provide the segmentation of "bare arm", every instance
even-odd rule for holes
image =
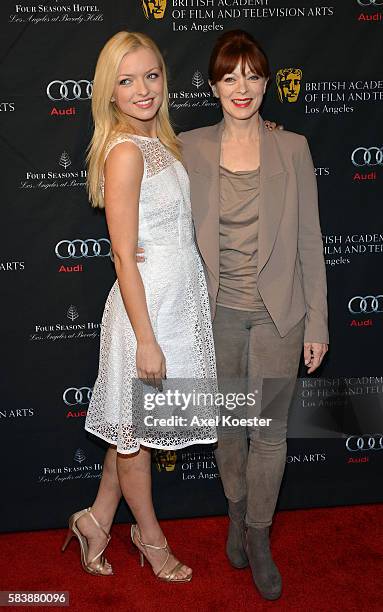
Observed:
[[[142,156],[137,146],[130,142],[124,142],[115,146],[109,154],[105,163],[104,173],[105,177],[105,204],[106,218],[113,251],[115,267],[123,302],[137,340],[137,353],[136,358],[138,378],[149,380],[150,384],[161,385],[161,378],[165,378],[165,359],[155,337],[150,320],[147,306],[144,286],[136,262],[136,252],[138,236],[139,198],[144,166]]]

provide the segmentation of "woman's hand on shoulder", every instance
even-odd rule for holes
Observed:
[[[284,126],[282,124],[278,124],[275,122],[269,120],[265,120],[264,122],[265,126],[269,131],[273,131],[276,129],[280,130],[284,130]]]
[[[305,364],[308,368],[307,374],[309,374],[316,370],[322,362],[325,355],[328,350],[328,344],[324,343],[310,342],[304,342],[304,360]]]

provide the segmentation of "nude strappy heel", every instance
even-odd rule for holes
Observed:
[[[91,511],[91,508],[87,508],[73,514],[69,519],[69,527],[66,539],[61,549],[63,553],[68,545],[72,537],[77,536],[80,546],[82,567],[86,571],[94,575],[114,575],[105,573],[102,570],[104,569],[106,560],[102,555],[108,544],[111,538],[110,534],[107,533],[99,523]],[[79,518],[86,513],[89,513],[94,522],[105,535],[107,538],[107,542],[103,549],[91,560],[88,563],[88,543],[86,538],[79,530],[76,523]],[[90,565],[100,558],[100,560],[95,568]]]
[[[156,577],[162,581],[171,582],[190,582],[192,578],[192,574],[191,574],[184,578],[177,578],[176,576],[178,571],[182,568],[183,564],[179,562],[173,567],[171,571],[162,576],[160,575],[170,556],[170,550],[166,538],[163,546],[157,546],[143,543],[140,536],[138,525],[132,523],[131,530],[131,538],[133,543],[138,549],[140,557],[140,564],[143,568],[145,556],[144,554],[137,545],[134,538],[136,534],[138,543],[145,548],[150,548],[156,550],[167,550],[167,555],[165,561],[158,572],[154,572]]]

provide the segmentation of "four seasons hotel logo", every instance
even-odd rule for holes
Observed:
[[[276,82],[277,85],[279,98],[281,103],[287,102],[289,103],[293,103],[297,102],[301,88],[302,70],[298,68],[284,68],[277,71]]]
[[[143,11],[146,19],[163,19],[165,12],[166,8],[167,0],[141,0],[142,4]]]

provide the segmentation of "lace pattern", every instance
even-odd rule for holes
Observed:
[[[216,380],[215,356],[208,295],[203,268],[195,243],[191,212],[188,176],[182,164],[174,158],[159,140],[129,135],[119,135],[108,144],[105,157],[119,142],[132,141],[140,148],[144,161],[144,169],[139,202],[139,244],[145,248],[145,261],[138,266],[144,285],[149,314],[155,336],[165,355],[168,379],[194,379],[197,390],[212,391],[212,381]],[[102,318],[99,369],[87,415],[85,429],[117,447],[118,452],[126,454],[136,452],[142,444],[153,448],[176,449],[199,443],[216,442],[216,430],[214,426],[203,425],[180,431],[174,429],[146,431],[144,435],[139,435],[137,425],[141,417],[141,402],[134,380],[137,376],[136,365],[136,339],[124,306],[117,279],[107,298]],[[215,416],[215,412],[207,405],[199,408],[198,416],[203,420]]]
[[[142,152],[144,163],[144,178],[150,178],[170,165],[174,163],[175,159],[171,154],[160,142],[158,138],[149,138],[126,134],[122,134],[113,138],[107,145],[105,153],[105,160],[112,149],[117,145],[123,142],[132,142],[138,146]],[[105,183],[104,176],[102,175],[100,187],[103,195]]]

